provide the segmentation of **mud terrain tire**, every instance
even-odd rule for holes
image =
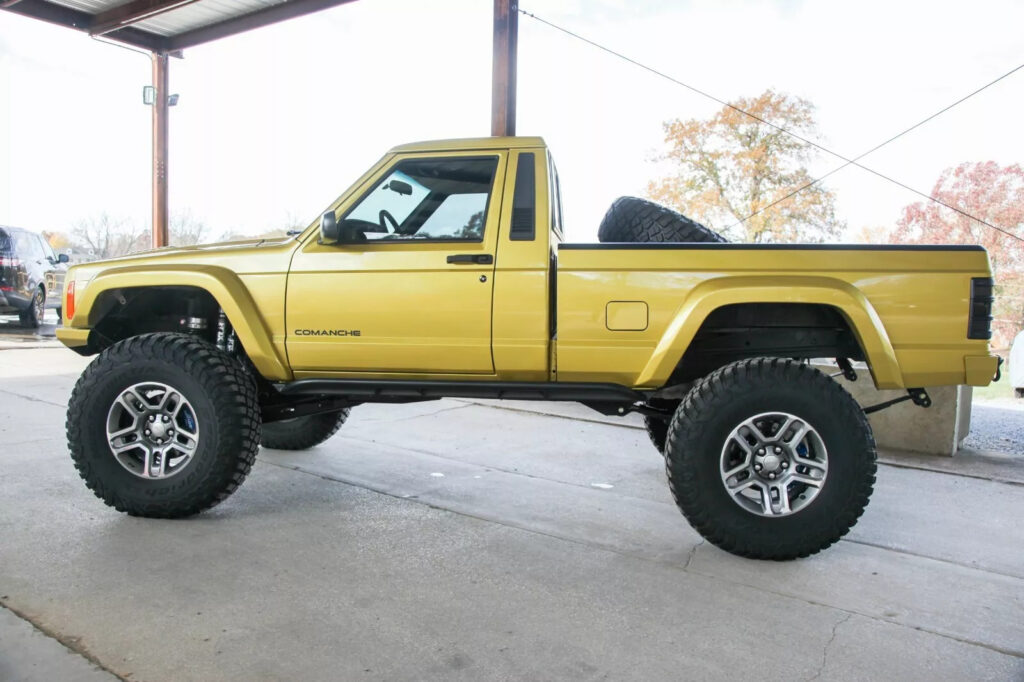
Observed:
[[[158,518],[186,517],[204,511],[226,499],[242,483],[254,463],[260,439],[261,422],[255,383],[236,358],[197,338],[183,334],[161,332],[132,337],[105,349],[87,368],[75,386],[69,404],[66,426],[69,449],[75,466],[89,488],[108,505],[131,515]],[[153,416],[158,425],[163,414],[171,417],[149,435]],[[193,448],[185,447],[194,434]]]
[[[875,441],[864,413],[847,391],[822,372],[796,361],[776,358],[758,358],[729,364],[699,381],[682,401],[669,426],[665,455],[670,488],[677,505],[693,527],[710,542],[731,553],[750,558],[784,560],[809,556],[829,546],[846,534],[862,514],[872,492],[876,467]]]
[[[603,243],[614,242],[642,243],[657,242],[721,243],[727,242],[725,238],[701,224],[669,208],[644,199],[633,197],[621,197],[613,203],[603,218],[598,231],[599,241]]]
[[[284,450],[304,450],[315,446],[329,439],[342,427],[350,413],[349,408],[341,411],[307,416],[263,424],[262,430],[262,447]]]

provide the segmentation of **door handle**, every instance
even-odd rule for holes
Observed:
[[[492,254],[456,254],[447,256],[447,263],[464,264],[492,264],[494,261]]]

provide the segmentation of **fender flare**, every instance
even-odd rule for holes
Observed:
[[[81,293],[76,307],[90,312],[85,318],[75,315],[70,326],[91,328],[98,322],[96,301],[104,294],[114,289],[177,286],[194,287],[205,291],[215,299],[232,325],[239,340],[258,371],[267,379],[286,381],[292,379],[292,373],[275,349],[269,332],[249,291],[235,272],[222,267],[210,265],[173,265],[163,266],[148,264],[144,266],[129,266],[105,270],[90,281]]]
[[[859,289],[846,282],[832,278],[811,276],[748,276],[709,279],[696,286],[685,299],[658,343],[651,357],[637,379],[636,386],[661,387],[666,383],[708,315],[722,306],[749,303],[789,303],[826,305],[837,309],[846,320],[864,352],[877,388],[904,388],[902,374],[886,330],[875,309]]]

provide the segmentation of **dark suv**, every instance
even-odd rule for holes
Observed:
[[[68,258],[66,254],[56,255],[46,240],[39,234],[23,229],[0,226],[0,314],[19,314],[23,327],[36,328],[41,324],[46,307],[54,307],[61,317],[61,297]]]

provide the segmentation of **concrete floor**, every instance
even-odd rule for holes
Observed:
[[[109,510],[84,487],[67,456],[62,427],[67,395],[86,361],[68,351],[11,342],[0,354],[0,605],[0,679],[94,680],[106,673],[133,680],[468,680],[731,679],[756,673],[765,679],[1022,680],[1024,670],[1024,464],[1013,458],[954,458],[932,468],[927,458],[885,457],[869,510],[848,538],[810,560],[777,564],[739,559],[701,542],[668,498],[661,460],[642,431],[563,404],[564,417],[540,414],[547,406],[443,401],[396,407],[359,407],[336,438],[305,453],[263,450],[249,479],[233,497],[207,514],[183,522],[134,519]],[[89,659],[71,655],[27,622]]]

